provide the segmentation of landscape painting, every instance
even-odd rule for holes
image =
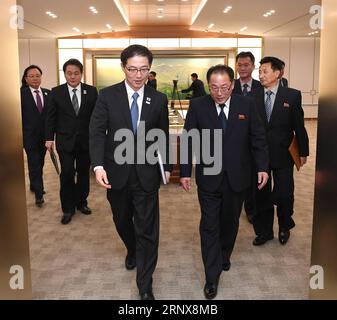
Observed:
[[[166,94],[169,100],[172,98],[173,88],[173,80],[178,80],[177,85],[177,89],[180,91],[189,87],[191,83],[191,73],[198,73],[199,79],[204,82],[206,91],[208,91],[206,76],[207,70],[213,65],[225,63],[226,58],[224,56],[220,57],[168,57],[156,57],[154,58],[151,70],[157,72],[157,90]],[[95,84],[98,90],[124,80],[124,74],[120,66],[120,59],[116,57],[111,57],[105,56],[103,57],[95,57]],[[186,94],[180,94],[180,99],[186,99]],[[178,99],[175,94],[175,99]]]

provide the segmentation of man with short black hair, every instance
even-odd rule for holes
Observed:
[[[158,193],[161,175],[158,166],[150,163],[145,159],[145,163],[131,162],[120,164],[116,158],[116,150],[120,148],[124,141],[116,140],[114,135],[121,130],[128,132],[136,140],[146,136],[149,131],[155,129],[165,134],[166,140],[166,148],[168,152],[169,140],[168,100],[166,96],[150,87],[145,85],[151,66],[153,58],[151,51],[146,47],[139,45],[131,45],[121,52],[121,66],[125,76],[124,81],[101,90],[97,102],[90,124],[90,153],[97,181],[101,186],[107,189],[107,197],[110,204],[116,229],[127,250],[125,261],[125,266],[128,271],[137,268],[137,275],[136,279],[141,300],[155,300],[152,288],[152,277],[158,260],[159,230],[159,200]],[[173,167],[168,164],[167,158],[163,157],[165,173],[168,182]],[[132,146],[134,158],[138,160],[139,153],[147,152],[141,147],[135,148],[136,143]],[[145,132],[138,131],[141,121],[145,126]],[[153,143],[145,142],[144,148],[148,149]]]
[[[187,140],[183,137],[191,130],[197,131],[202,138],[204,130],[210,131],[211,140],[201,141],[198,152],[200,156],[200,163],[197,163],[195,173],[201,212],[200,229],[201,247],[206,279],[206,283],[204,287],[204,294],[207,299],[212,299],[216,297],[219,278],[222,271],[228,271],[231,266],[230,258],[233,250],[239,226],[239,218],[246,190],[251,185],[251,149],[256,163],[258,189],[263,188],[268,179],[268,154],[266,138],[263,126],[255,108],[254,101],[236,94],[232,94],[234,83],[234,71],[226,65],[217,65],[208,69],[207,78],[210,91],[210,95],[191,100],[185,123],[182,141]],[[220,174],[208,175],[204,170],[210,167],[203,158],[202,146],[206,144],[211,155],[222,144],[222,152],[217,162],[222,164]],[[185,192],[190,190],[193,156],[191,143],[183,148],[188,150],[188,164],[181,164],[180,170],[181,176],[180,182]],[[216,141],[215,137],[216,133],[220,133],[221,141]]]
[[[189,88],[180,91],[183,93],[187,93],[191,91],[193,92],[191,98],[191,99],[207,95],[204,87],[204,83],[199,79],[198,78],[198,74],[194,73],[192,73],[191,76],[192,83]]]
[[[54,139],[56,139],[56,147],[59,157],[61,166],[60,183],[60,195],[63,214],[61,224],[68,224],[71,220],[76,208],[85,215],[91,214],[91,209],[88,207],[87,198],[89,194],[89,171],[90,167],[89,148],[89,123],[97,98],[97,90],[95,87],[82,83],[83,67],[82,63],[76,59],[71,59],[64,63],[63,68],[66,83],[52,89],[49,102],[47,107],[46,124],[46,148],[51,152],[54,147]]]
[[[308,136],[304,124],[304,113],[302,107],[301,91],[281,86],[279,80],[282,68],[282,63],[277,57],[265,57],[260,61],[259,76],[263,89],[258,92],[255,97],[258,111],[264,123],[268,144],[270,164],[269,172],[273,180],[273,189],[271,178],[264,189],[256,191],[256,202],[257,208],[253,223],[256,236],[253,242],[253,245],[259,246],[274,238],[273,226],[274,216],[274,205],[276,205],[279,228],[279,241],[282,245],[286,244],[290,236],[290,230],[296,225],[292,217],[294,205],[294,183],[293,172],[294,162],[288,149],[295,135],[297,139],[299,154],[301,161],[301,166],[305,165],[309,151],[309,147]]]

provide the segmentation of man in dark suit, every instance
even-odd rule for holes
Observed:
[[[85,215],[91,214],[91,209],[88,207],[87,198],[89,194],[89,170],[90,166],[89,149],[89,121],[95,105],[97,97],[97,91],[95,87],[82,83],[83,66],[79,60],[71,59],[64,64],[63,69],[67,83],[53,88],[50,96],[50,100],[47,107],[46,124],[46,147],[50,152],[53,147],[54,135],[56,139],[56,147],[60,160],[61,167],[60,184],[60,195],[63,214],[61,224],[68,224],[71,220],[76,208]]]
[[[180,91],[183,93],[187,93],[191,91],[193,92],[191,98],[191,99],[207,95],[204,87],[204,83],[199,79],[198,78],[198,74],[194,73],[192,73],[191,76],[192,83],[189,88]]]
[[[131,270],[137,267],[137,284],[141,300],[154,300],[152,288],[152,276],[156,266],[158,255],[159,225],[159,206],[158,191],[160,184],[160,172],[157,164],[150,164],[147,158],[142,161],[138,161],[138,157],[145,154],[145,150],[154,142],[146,142],[143,148],[137,143],[151,131],[155,129],[163,133],[166,138],[166,150],[168,150],[168,101],[166,96],[150,87],[145,85],[153,58],[152,53],[146,47],[139,45],[132,45],[121,52],[121,61],[122,69],[125,74],[125,81],[101,90],[90,124],[90,153],[97,181],[102,186],[107,189],[107,198],[111,207],[116,228],[127,250],[125,261],[126,269]],[[135,156],[129,161],[119,161],[122,142],[114,136],[123,132],[133,139],[127,148],[126,153],[131,152]],[[172,167],[165,163],[166,178],[168,181]]]
[[[270,179],[266,187],[256,193],[257,199],[257,213],[254,219],[254,229],[257,236],[253,242],[254,245],[261,245],[274,237],[273,229],[274,213],[274,205],[277,205],[277,213],[279,228],[279,240],[282,245],[286,244],[290,235],[290,231],[295,225],[293,218],[292,220],[294,200],[294,187],[293,170],[294,162],[288,150],[295,133],[297,138],[301,165],[304,165],[309,154],[309,146],[307,133],[304,124],[304,114],[301,103],[301,92],[297,90],[283,87],[279,83],[279,78],[282,67],[280,60],[274,57],[266,57],[261,60],[259,73],[260,81],[264,88],[256,94],[256,102],[259,114],[263,121],[266,132],[269,151],[270,165],[270,174],[273,178],[273,187]]]
[[[233,93],[240,94],[244,96],[249,96],[255,91],[261,89],[261,85],[260,82],[252,78],[252,73],[255,68],[255,58],[252,53],[248,51],[249,52],[240,52],[236,57],[236,65],[240,78],[235,80],[235,84],[234,88]]]
[[[245,96],[250,96],[254,94],[258,90],[262,89],[260,82],[252,78],[252,73],[255,68],[255,58],[253,54],[249,51],[247,52],[240,52],[236,57],[236,65],[240,78],[235,80],[235,84],[234,88],[233,93],[239,94]],[[252,177],[252,182],[251,187],[247,190],[247,194],[244,202],[244,206],[247,216],[248,221],[251,223],[253,222],[253,218],[256,212],[255,195],[255,183],[256,177],[255,170],[253,170]]]
[[[198,194],[201,211],[200,231],[202,256],[205,270],[206,282],[204,289],[206,299],[213,299],[217,294],[218,281],[222,270],[228,271],[231,265],[230,260],[239,226],[239,218],[246,190],[251,184],[251,151],[252,149],[257,171],[258,188],[261,189],[268,181],[268,154],[266,138],[262,123],[255,108],[254,101],[236,94],[232,94],[234,83],[234,72],[230,67],[223,65],[218,65],[209,69],[207,73],[207,79],[211,95],[191,100],[184,128],[188,132],[193,129],[201,134],[204,129],[210,130],[211,136],[210,141],[202,141],[198,149],[202,152],[203,145],[208,145],[211,154],[215,154],[214,150],[222,146],[220,157],[221,168],[220,173],[211,175],[205,172],[211,166],[202,159],[196,167],[196,181],[198,188]],[[184,145],[182,150],[188,149],[187,164],[181,163],[181,185],[187,192],[190,188],[192,165],[192,147],[189,143],[188,148]],[[215,139],[216,133],[220,133],[221,141]],[[183,135],[181,142],[186,140]]]
[[[155,89],[156,91],[157,89],[157,85],[156,72],[152,71],[151,71],[148,76],[148,78],[147,85]]]
[[[25,69],[22,80],[21,95],[22,126],[23,128],[23,144],[27,157],[30,185],[30,190],[35,193],[35,202],[38,207],[42,206],[44,202],[43,193],[44,195],[43,174],[44,159],[46,151],[44,130],[45,128],[45,112],[50,90],[42,88],[41,87],[42,70],[36,65],[31,65]]]

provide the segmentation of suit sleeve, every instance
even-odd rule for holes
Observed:
[[[168,108],[168,101],[166,96],[164,96],[161,108],[160,118],[160,122],[159,126],[161,130],[165,133],[165,138],[166,136],[165,143],[166,143],[165,148],[166,152],[161,153],[166,155],[166,157],[164,165],[164,170],[167,171],[172,172],[174,166],[170,164],[170,148],[169,133],[169,129]]]
[[[302,106],[302,100],[301,93],[300,91],[296,91],[296,95],[294,107],[292,108],[293,124],[293,128],[295,132],[297,138],[299,149],[299,153],[301,157],[305,157],[309,155],[309,141],[308,137],[307,132],[304,125],[304,112]]]
[[[187,140],[187,136],[188,132],[192,129],[196,129],[197,127],[197,118],[196,114],[193,99],[192,101],[191,99],[189,108],[186,117],[183,133],[182,133],[180,149],[182,152],[186,152],[187,149],[187,163],[180,163],[180,177],[191,177],[192,171],[192,161],[193,157],[192,150],[192,142]],[[183,141],[188,142],[187,148],[181,144],[185,142]],[[183,157],[181,157],[181,160],[183,160]]]
[[[257,172],[269,172],[269,159],[268,148],[265,129],[262,121],[260,117],[254,100],[253,99],[249,99],[251,105],[250,106],[251,117],[250,126],[250,136],[251,144],[253,155],[255,161]]]
[[[93,167],[99,166],[103,166],[104,162],[105,146],[106,135],[108,128],[108,116],[109,118],[108,106],[105,92],[101,91],[96,102],[91,118],[89,126],[89,148],[91,163]]]
[[[55,99],[55,90],[52,90],[49,96],[49,98],[47,104],[46,112],[45,129],[45,137],[46,141],[54,141],[55,131],[56,131],[57,113],[57,107]]]

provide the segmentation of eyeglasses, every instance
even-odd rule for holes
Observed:
[[[140,69],[132,67],[129,68],[125,67],[125,68],[130,74],[134,75],[138,74],[136,73],[139,72],[143,75],[147,74],[150,70],[149,68],[140,68]]]
[[[37,78],[37,79],[41,78],[41,75],[28,75],[30,76],[26,76],[30,79]]]
[[[213,93],[217,93],[220,90],[221,93],[225,93],[229,91],[230,91],[231,87],[232,86],[227,87],[228,86],[224,87],[209,87],[210,91],[215,92]]]

